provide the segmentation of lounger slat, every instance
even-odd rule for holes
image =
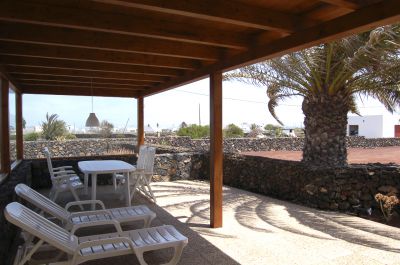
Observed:
[[[137,232],[139,233],[141,237],[144,242],[149,245],[159,243],[153,239],[149,234],[148,231],[142,231],[144,230]]]

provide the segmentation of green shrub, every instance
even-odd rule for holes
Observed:
[[[229,125],[225,127],[224,132],[224,136],[228,138],[236,138],[243,137],[244,135],[244,133],[242,129],[236,125],[234,124],[229,124]]]
[[[275,125],[271,124],[267,124],[264,128],[266,132],[267,135],[273,137],[280,137],[284,136],[283,133],[283,128],[280,126]]]
[[[36,141],[40,138],[40,134],[36,132],[30,132],[32,133],[28,133],[24,135],[24,141]]]
[[[188,136],[192,138],[192,139],[196,139],[205,137],[209,136],[210,130],[209,126],[208,125],[204,126],[193,124],[186,127],[182,127],[177,131],[177,135],[180,136]]]

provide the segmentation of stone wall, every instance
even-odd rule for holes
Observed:
[[[115,154],[132,153],[136,146],[136,138],[119,138],[105,139],[100,138],[98,139],[82,139],[59,141],[40,141],[24,142],[24,154],[27,159],[41,158],[45,156],[42,151],[45,146],[49,147],[54,157],[68,157],[110,155]],[[304,138],[286,138],[264,138],[260,139],[254,138],[230,138],[224,139],[224,152],[229,153],[234,153],[248,151],[264,151],[283,150],[302,151]],[[202,152],[208,152],[209,148],[209,139],[192,139],[189,137],[176,137],[172,136],[162,137],[154,137],[150,136],[145,138],[146,143],[164,147],[171,146],[175,148],[180,147],[181,151]],[[367,139],[363,137],[347,137],[347,147],[354,147],[365,148],[391,146],[400,146],[400,138],[385,138]],[[15,143],[11,142],[11,149],[14,150]]]
[[[54,157],[68,157],[91,156],[96,156],[108,154],[114,154],[124,150],[123,152],[132,151],[135,145],[136,141],[131,138],[114,138],[112,139],[80,139],[76,140],[54,141],[34,141],[24,142],[24,157],[27,159],[41,158],[45,157],[43,151],[43,147],[48,147]]]
[[[0,184],[0,251],[0,265],[7,264],[11,264],[16,251],[17,242],[14,241],[18,232],[17,228],[6,221],[4,215],[4,210],[7,204],[13,201],[20,201],[15,194],[14,189],[15,186],[20,183],[25,183],[29,185],[31,181],[31,165],[29,161],[22,161],[12,172],[4,182]]]
[[[290,200],[316,208],[333,210],[354,211],[353,206],[360,205],[365,208],[375,207],[374,195],[379,192],[386,192],[390,186],[397,188],[400,192],[400,167],[396,165],[368,164],[369,165],[355,165],[343,168],[329,169],[320,169],[316,170],[305,167],[301,162],[279,160],[260,157],[253,157],[238,155],[226,155],[224,159],[224,184],[246,190],[252,191],[281,199]]]
[[[301,151],[304,144],[304,138],[297,138],[283,137],[281,138],[228,138],[224,139],[224,152],[229,153],[233,153],[249,151],[274,151],[278,150]],[[146,137],[145,139],[146,143],[163,145],[180,146],[195,151],[209,151],[209,139],[192,139],[189,137],[178,137],[170,136],[168,137]],[[358,148],[368,148],[392,146],[400,146],[400,138],[376,138],[354,137],[347,137],[346,141],[347,147]]]

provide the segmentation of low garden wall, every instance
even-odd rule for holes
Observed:
[[[97,139],[80,139],[60,141],[40,141],[24,142],[24,156],[28,159],[40,158],[44,157],[43,150],[44,147],[49,147],[54,157],[69,157],[88,156],[111,155],[116,154],[131,153],[134,149],[136,145],[136,138],[113,138],[109,139],[99,138]],[[224,139],[224,152],[229,153],[235,153],[247,151],[269,151],[278,150],[301,151],[303,147],[304,138],[291,138],[285,137],[283,138],[230,138]],[[166,137],[146,137],[144,141],[148,144],[152,144],[160,146],[166,146],[179,147],[186,151],[205,152],[209,151],[209,139],[192,139],[189,137],[178,137],[168,136]],[[369,148],[391,146],[400,146],[400,138],[381,138],[367,139],[363,137],[347,137],[347,147]],[[15,150],[15,143],[11,142],[11,150]]]

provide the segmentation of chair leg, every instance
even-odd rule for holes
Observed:
[[[54,195],[52,199],[52,201],[56,202],[56,200],[58,196],[59,192],[56,190],[54,193]]]
[[[76,201],[80,201],[80,199],[76,192],[77,191],[73,188],[70,188],[70,190],[73,196]],[[80,208],[83,212],[84,210],[84,209],[82,205],[79,205]]]
[[[172,259],[167,263],[161,265],[176,265],[179,261],[181,257],[183,250],[184,245],[183,247],[183,245],[179,245],[179,246],[174,247],[174,255]]]
[[[113,181],[114,191],[118,190],[117,189],[117,182],[116,173],[113,173]]]
[[[136,251],[135,253],[138,260],[140,264],[141,265],[148,265],[145,261],[143,256],[143,252]]]

